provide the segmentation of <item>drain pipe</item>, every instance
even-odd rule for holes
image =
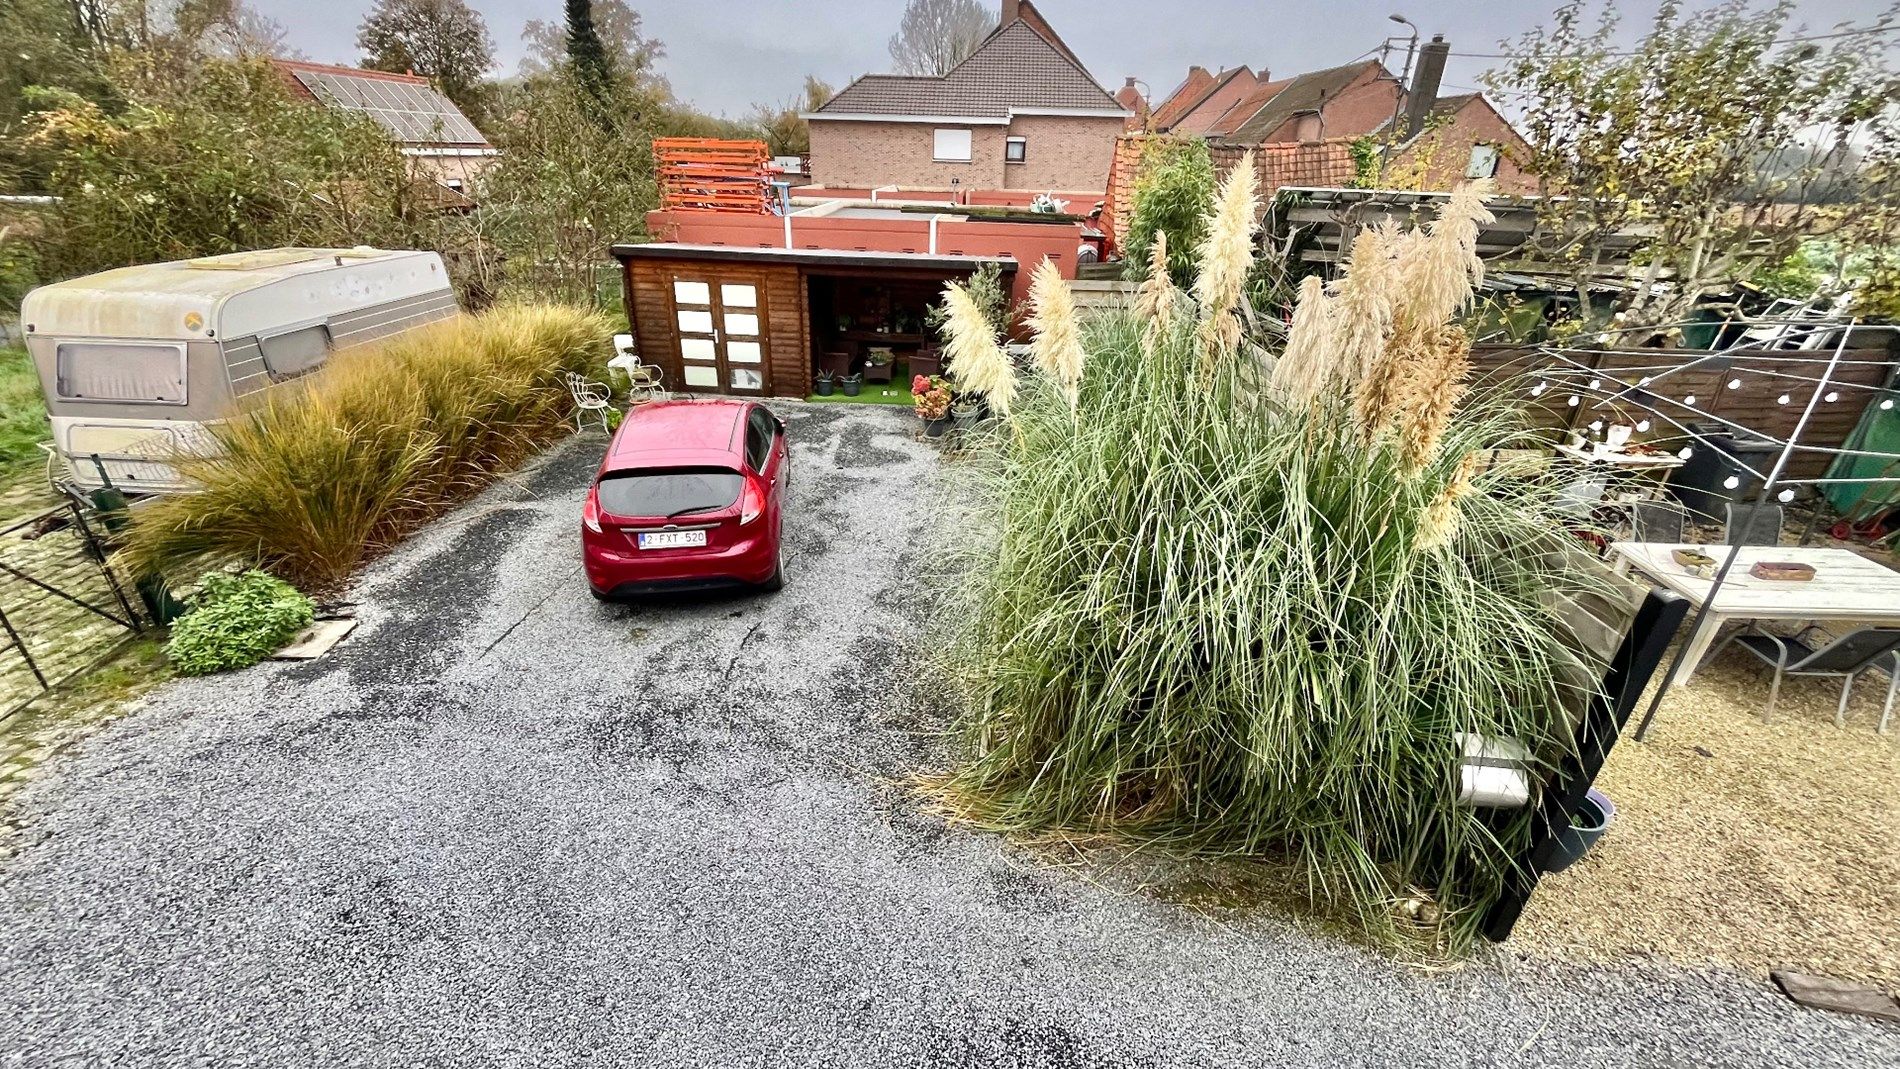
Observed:
[[[936,255],[938,250],[938,227],[941,216],[934,213],[930,218],[928,231],[929,237],[929,246],[928,250],[930,255]]]
[[[870,199],[873,203],[877,202],[879,192],[890,191],[894,192],[901,191],[902,186],[895,184],[888,185],[874,188],[870,191]]]
[[[782,217],[783,221],[784,247],[788,250],[793,249],[792,218],[791,214],[787,214]]]

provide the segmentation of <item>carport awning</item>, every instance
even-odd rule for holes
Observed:
[[[612,247],[612,254],[622,262],[640,259],[690,260],[788,264],[839,267],[898,268],[968,272],[990,263],[998,264],[1006,273],[1016,271],[1019,265],[1014,256],[935,255],[920,253],[773,248],[671,243],[645,243],[641,244],[619,244]]]

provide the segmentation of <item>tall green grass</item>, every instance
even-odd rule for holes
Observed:
[[[1568,747],[1575,661],[1545,598],[1573,581],[1551,563],[1557,543],[1552,487],[1519,475],[1480,469],[1449,544],[1434,544],[1423,522],[1473,450],[1511,445],[1519,434],[1511,411],[1476,398],[1464,406],[1429,465],[1413,475],[1394,436],[1365,445],[1345,396],[1306,408],[1273,402],[1259,363],[1237,354],[1206,374],[1191,316],[1164,326],[1144,354],[1145,317],[1127,313],[1092,320],[1084,338],[1090,360],[1075,410],[1046,378],[1026,382],[1012,420],[969,456],[980,531],[955,565],[967,579],[953,587],[947,675],[961,685],[963,762],[932,785],[954,814],[1012,833],[1107,833],[1198,854],[1292,858],[1304,868],[1316,897],[1355,910],[1366,927],[1387,937],[1409,929],[1394,904],[1422,898],[1443,918],[1425,934],[1455,946],[1468,941],[1530,831],[1527,811],[1488,814],[1456,805],[1459,731],[1521,739],[1548,762]]]
[[[561,373],[586,370],[602,361],[612,327],[600,317],[560,306],[509,306],[421,328],[381,344],[339,354],[301,390],[219,428],[220,453],[180,460],[181,468],[200,488],[139,509],[122,554],[129,567],[163,572],[235,561],[258,565],[307,591],[333,590],[363,561],[475,492],[563,431],[572,403]]]
[[[50,436],[40,383],[28,354],[23,349],[0,349],[0,481],[4,481],[28,471],[44,467],[46,457],[36,446]]]

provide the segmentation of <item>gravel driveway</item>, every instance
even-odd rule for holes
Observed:
[[[938,464],[904,410],[788,403],[795,458],[788,587],[781,594],[635,607],[596,606],[578,573],[576,517],[600,443],[581,439],[426,532],[372,570],[359,589],[364,627],[329,659],[166,685],[138,712],[82,743],[18,797],[19,852],[0,863],[0,1056],[7,1065],[1115,1065],[1900,1065],[1900,1030],[1793,1008],[1752,978],[1654,968],[1587,969],[1509,960],[1428,977],[1261,915],[1212,918],[1032,862],[994,836],[942,830],[888,784],[930,753],[901,696],[904,648],[918,628],[905,599]]]

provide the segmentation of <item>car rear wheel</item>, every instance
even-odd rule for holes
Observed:
[[[784,554],[782,547],[777,552],[775,570],[771,577],[761,584],[761,589],[767,592],[775,592],[781,590],[785,584]]]

